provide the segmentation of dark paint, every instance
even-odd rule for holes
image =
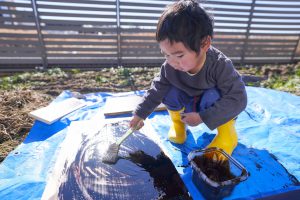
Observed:
[[[169,158],[165,156],[157,144],[138,131],[126,139],[121,145],[119,153],[119,159],[116,164],[112,165],[106,164],[100,160],[105,151],[102,147],[107,144],[107,134],[113,134],[115,138],[120,136],[125,133],[128,125],[128,121],[122,121],[118,123],[108,124],[98,133],[93,138],[84,137],[75,159],[68,169],[64,169],[67,179],[59,187],[58,199],[65,199],[133,199],[191,199],[179,175]]]

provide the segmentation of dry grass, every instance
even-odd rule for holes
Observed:
[[[1,104],[0,111],[0,162],[4,159],[10,151],[14,149],[18,144],[22,142],[27,135],[33,123],[32,119],[28,117],[28,112],[37,108],[43,106],[47,105],[51,98],[50,96],[41,94],[30,90],[18,90],[4,91],[0,91],[0,100]]]

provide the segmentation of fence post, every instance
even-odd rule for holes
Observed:
[[[37,8],[36,0],[31,0],[32,4],[32,6],[34,14],[36,27],[39,41],[40,45],[41,53],[43,64],[43,70],[47,69],[48,65],[47,59],[46,50],[43,38],[41,31],[39,16]]]
[[[291,58],[291,62],[295,62],[295,58],[298,45],[299,47],[300,39],[300,33],[298,36],[298,41],[296,43],[293,53]]]
[[[245,38],[242,50],[241,65],[244,65],[245,59],[245,54],[248,44],[250,28],[251,26],[253,15],[254,10],[255,6],[256,0],[252,0],[252,2],[250,12],[247,28],[245,36]]]
[[[121,35],[120,18],[120,1],[118,0],[116,0],[116,10],[117,26],[117,61],[118,67],[122,65],[121,60]]]

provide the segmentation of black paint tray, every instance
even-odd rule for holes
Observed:
[[[192,180],[195,185],[199,190],[204,197],[208,199],[221,199],[229,195],[232,191],[235,185],[242,181],[246,180],[248,176],[247,170],[237,161],[223,150],[218,148],[213,147],[205,149],[196,150],[189,153],[188,158],[192,168]],[[211,155],[214,153],[221,154],[227,159],[222,163],[215,162],[209,159],[207,155]]]

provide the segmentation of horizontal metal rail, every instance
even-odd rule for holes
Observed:
[[[149,0],[145,2],[139,1],[117,0],[113,1],[109,0],[96,1],[76,0],[61,1],[57,0],[24,0],[20,1],[4,0],[0,2],[0,71],[22,71],[33,70],[42,66],[69,68],[91,69],[100,67],[125,66],[159,66],[164,60],[155,38],[156,25],[159,17],[166,6],[174,1],[172,0],[163,1]],[[213,41],[213,45],[222,51],[237,64],[285,63],[300,62],[300,6],[298,1],[291,0],[287,1],[271,0],[260,1],[250,0],[239,2],[232,0],[225,1],[213,0],[205,0],[202,4],[215,19],[215,33]]]

